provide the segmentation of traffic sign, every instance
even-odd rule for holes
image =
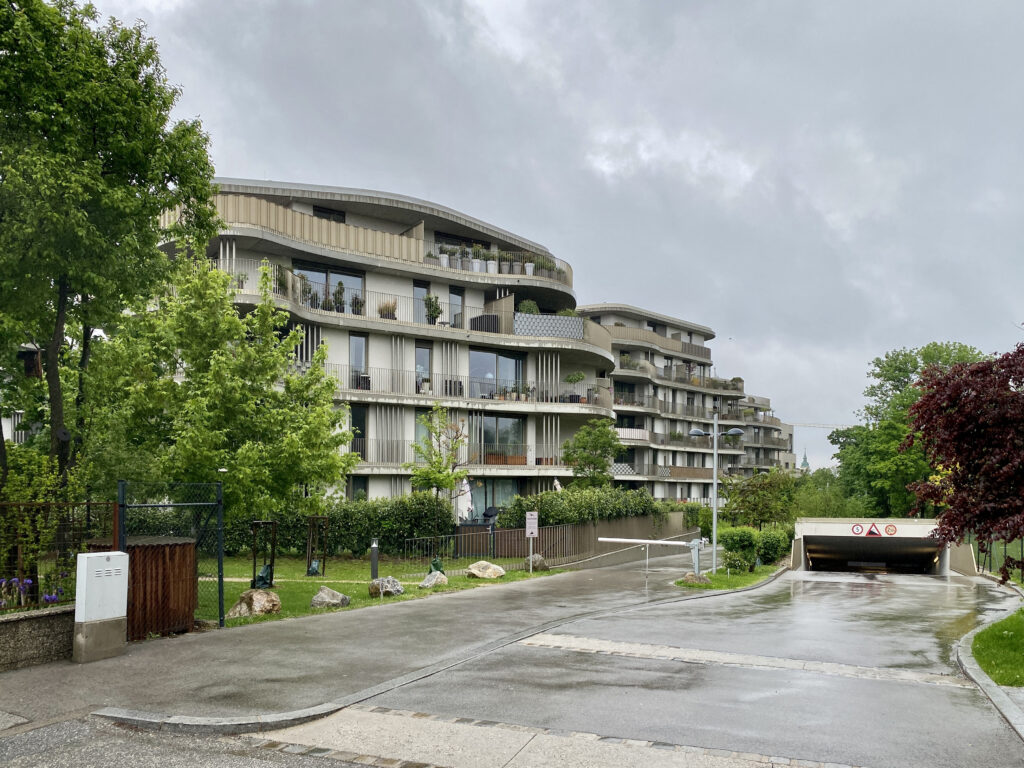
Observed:
[[[535,510],[526,512],[526,532],[525,534],[527,538],[536,538],[539,536],[538,525],[538,511]]]
[[[867,532],[865,537],[881,537],[881,533],[875,523],[872,523]]]
[[[864,531],[864,526],[858,523],[859,524],[854,524],[851,528],[852,533],[855,535],[862,535]]]
[[[885,526],[885,533],[890,536],[894,536],[897,532],[897,528],[894,524],[890,524]]]

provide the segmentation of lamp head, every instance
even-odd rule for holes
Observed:
[[[699,437],[708,436],[709,433],[703,431],[697,428],[693,428],[688,432],[689,436],[695,437]]]
[[[744,435],[744,431],[739,428],[733,428],[724,433],[729,436],[740,436]]]

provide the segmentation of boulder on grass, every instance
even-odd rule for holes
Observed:
[[[250,589],[241,593],[238,600],[225,616],[229,619],[276,613],[280,613],[281,603],[279,596],[272,591],[261,589]]]
[[[697,574],[693,572],[687,572],[682,579],[686,583],[692,583],[707,584],[711,583],[709,578],[706,576],[701,574]]]
[[[404,589],[398,580],[394,577],[389,576],[372,580],[369,585],[369,595],[374,598],[400,595],[404,593]]]
[[[493,564],[486,561],[478,561],[467,568],[467,576],[472,578],[491,579],[499,578],[505,575],[505,570],[499,566]]]
[[[322,585],[317,593],[312,597],[311,604],[311,608],[325,608],[346,607],[351,603],[349,597],[330,588]]]
[[[424,589],[430,589],[437,586],[446,585],[449,583],[445,573],[438,571],[431,571],[426,577],[418,586]]]
[[[550,566],[545,561],[541,554],[536,553],[529,557],[525,561],[525,568],[529,571],[532,563],[532,571],[545,571],[550,570]]]

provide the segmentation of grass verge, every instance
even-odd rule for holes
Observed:
[[[498,584],[548,575],[552,572],[536,572],[532,575],[524,571],[507,571],[505,576],[497,580],[480,580],[452,574],[449,564],[445,563],[449,584],[429,591],[417,588],[424,575],[422,565],[418,569],[403,561],[380,562],[379,576],[396,576],[406,590],[402,596],[382,598],[369,598],[369,562],[357,559],[332,559],[327,565],[327,578],[305,577],[305,558],[279,557],[275,563],[275,582],[272,590],[281,600],[281,613],[227,620],[226,627],[348,610],[427,597],[433,594],[491,587]],[[241,558],[225,558],[224,602],[226,611],[232,607],[242,592],[249,588],[251,573],[251,559],[247,561]],[[313,609],[309,602],[323,585],[349,596],[351,600],[349,607]],[[216,589],[200,589],[197,618],[217,619]]]
[[[973,656],[981,667],[996,684],[1008,686],[1024,686],[1024,608],[1003,620],[996,623],[980,632],[975,636],[972,647]]]
[[[757,567],[754,572],[728,572],[724,569],[720,569],[717,573],[708,573],[704,574],[711,580],[709,584],[688,583],[682,580],[675,581],[676,585],[686,588],[712,590],[726,590],[737,589],[753,585],[765,580],[776,572],[778,565],[762,565]]]

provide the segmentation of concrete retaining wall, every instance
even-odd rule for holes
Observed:
[[[74,631],[74,605],[0,615],[0,671],[40,664],[62,659],[71,659]]]

